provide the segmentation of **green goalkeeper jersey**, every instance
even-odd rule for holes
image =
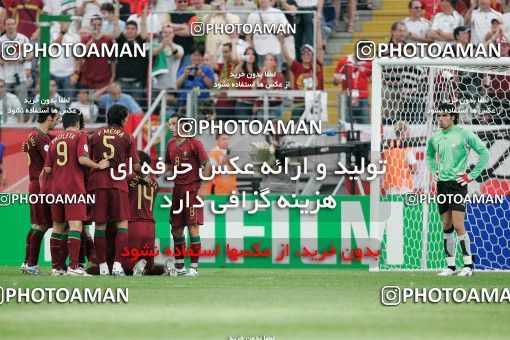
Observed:
[[[477,163],[473,170],[469,174],[472,179],[476,179],[487,165],[489,158],[489,152],[487,148],[480,138],[471,131],[467,129],[455,125],[447,130],[441,130],[435,133],[429,140],[427,146],[426,159],[429,167],[432,173],[439,173],[439,181],[454,181],[462,174],[466,173],[468,157],[471,148],[477,153],[479,158]]]

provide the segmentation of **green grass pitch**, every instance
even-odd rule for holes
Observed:
[[[478,273],[472,278],[451,277],[439,279],[434,272],[372,272],[358,270],[260,269],[201,269],[199,278],[175,277],[90,277],[82,278],[21,275],[15,267],[0,267],[0,287],[28,287],[129,288],[129,304],[24,304],[9,303],[0,306],[0,339],[47,338],[83,339],[150,338],[181,339],[226,339],[230,336],[261,337],[272,334],[277,339],[444,339],[507,339],[510,332],[510,304],[443,303],[405,304],[395,307],[385,307],[380,302],[380,288],[386,285],[405,287],[452,287],[477,288],[509,287],[509,273]],[[42,268],[47,274],[50,268]]]

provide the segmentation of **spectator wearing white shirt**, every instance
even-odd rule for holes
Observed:
[[[279,66],[283,64],[283,58],[278,37],[273,34],[266,35],[255,32],[255,34],[248,34],[246,37],[247,42],[252,46],[253,46],[258,56],[259,66],[263,65],[265,54],[270,53],[275,54],[278,61]],[[252,13],[248,16],[247,23],[253,26],[256,25],[275,25],[287,25],[288,21],[285,16],[281,11],[270,6],[270,0],[259,0],[260,8],[260,12]]]
[[[166,24],[161,33],[162,42],[153,48],[153,57],[157,57],[163,52],[166,59],[166,64],[168,72],[157,76],[153,88],[160,90],[172,88],[176,88],[176,77],[181,60],[184,54],[184,50],[183,47],[173,42],[175,36],[173,27],[169,24]]]
[[[76,0],[75,6],[75,14],[82,17],[81,27],[91,28],[91,21],[92,17],[96,15],[100,16],[101,12],[100,8],[102,4],[107,3],[111,3],[111,0]],[[69,10],[73,10],[71,7]]]
[[[32,65],[31,61],[33,57],[28,55],[26,59],[6,60],[0,58],[0,78],[4,80],[6,85],[6,91],[13,93],[17,96],[23,105],[27,96],[27,81],[31,76],[31,69]],[[0,47],[6,42],[18,43],[21,47],[26,44],[30,44],[30,39],[17,31],[17,26],[15,18],[8,18],[4,20],[5,26],[5,34],[0,37]]]
[[[235,13],[238,11],[255,12],[257,9],[257,7],[252,1],[248,0],[227,0],[226,5],[226,10],[231,13],[238,15],[242,24],[246,24],[249,13]]]
[[[465,15],[465,23],[471,27],[471,43],[476,44],[484,43],[486,36],[491,30],[491,21],[494,19],[501,19],[502,14],[496,11],[490,7],[491,3],[491,0],[471,0],[471,6]],[[476,9],[477,2],[479,7]]]
[[[432,40],[444,46],[448,43],[452,43],[456,40],[454,40],[453,32],[455,28],[460,26],[464,26],[464,18],[454,9],[456,4],[456,0],[441,0],[440,6],[442,11],[435,16],[432,24],[431,28],[428,33],[428,37]]]
[[[50,73],[57,83],[57,87],[61,89],[61,94],[65,97],[72,97],[77,80],[77,77],[72,77],[75,71],[76,58],[71,54],[67,55],[63,53],[55,58],[50,58]],[[75,44],[80,42],[80,37],[76,34],[70,31],[70,23],[66,22],[62,22],[52,26],[51,31],[52,42],[56,44]]]
[[[98,109],[97,105],[92,102],[91,101],[89,89],[84,88],[80,88],[78,91],[77,98],[78,100],[71,103],[68,109],[79,109],[83,115],[85,123],[95,123],[98,115]]]
[[[431,25],[429,21],[423,17],[423,6],[420,0],[412,0],[408,3],[410,16],[404,20],[405,25],[409,33],[408,40],[412,43],[429,43],[432,41],[426,37]]]
[[[1,125],[5,124],[23,122],[23,114],[17,116],[11,112],[16,112],[17,109],[22,108],[21,103],[17,96],[13,94],[6,91],[6,84],[4,80],[0,78],[0,123]]]

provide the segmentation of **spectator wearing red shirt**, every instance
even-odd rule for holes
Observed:
[[[30,38],[33,36],[37,29],[36,23],[38,19],[38,15],[43,12],[44,2],[41,0],[4,0],[4,4],[8,11],[8,16],[15,18],[17,25],[18,32]]]
[[[106,56],[97,57],[93,55],[89,57],[85,57],[78,61],[78,68],[81,72],[80,84],[89,88],[96,89],[100,89],[110,84],[113,80],[115,76],[115,68],[114,57],[110,58]],[[105,44],[108,45],[108,49],[111,49],[113,42],[111,37],[107,36],[102,33],[102,20],[100,16],[94,16],[91,20],[92,31],[90,36],[81,37],[81,42],[85,44],[88,50],[93,43],[97,46],[97,50],[101,52],[101,45]]]
[[[286,48],[284,48],[284,36],[279,34],[278,38],[280,43],[282,54],[286,63],[292,74],[293,78],[293,90],[323,90],[323,72],[322,65],[318,60],[316,61],[317,69],[315,72],[315,79],[316,83],[314,85],[314,72],[313,67],[315,49],[310,45],[306,44],[301,47],[300,51],[302,63],[300,63],[293,59],[289,54]],[[304,98],[295,98],[292,113],[292,119],[299,119],[305,110]]]
[[[355,54],[349,54],[349,55],[342,57],[337,64],[334,75],[333,84],[337,85],[341,84],[344,91],[350,91],[352,103],[352,117],[354,123],[369,124],[369,86],[372,70],[372,63],[369,61],[360,61]],[[348,89],[347,78],[346,72],[349,76],[349,87]],[[350,118],[346,117],[346,121],[350,122]]]

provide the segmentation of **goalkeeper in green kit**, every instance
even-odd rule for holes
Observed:
[[[477,178],[488,163],[489,157],[488,149],[478,136],[468,129],[457,126],[458,116],[454,105],[444,103],[439,106],[437,116],[441,130],[435,133],[429,140],[427,144],[426,160],[437,184],[437,194],[447,196],[438,206],[442,221],[444,237],[444,249],[446,257],[447,267],[437,276],[451,276],[456,274],[455,257],[456,246],[454,232],[456,231],[463,255],[464,267],[457,276],[473,276],[474,268],[470,247],[470,241],[464,225],[465,211],[465,204],[461,203],[468,193],[467,184]],[[470,173],[466,173],[468,157],[471,148],[478,154],[478,162]],[[457,197],[462,195],[462,200]]]

